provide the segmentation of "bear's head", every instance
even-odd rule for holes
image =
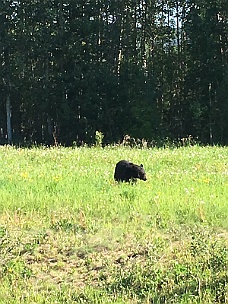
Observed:
[[[136,165],[132,165],[134,166],[133,171],[134,171],[133,176],[134,178],[138,178],[144,181],[148,180],[147,179],[145,171],[142,164],[140,166]]]

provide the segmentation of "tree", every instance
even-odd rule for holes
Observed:
[[[224,5],[224,1],[211,1],[206,4],[203,0],[200,7],[192,4],[189,12],[187,20],[185,24],[185,29],[188,37],[189,45],[188,51],[189,63],[188,75],[186,77],[186,90],[189,97],[193,103],[191,107],[193,122],[200,137],[204,142],[219,142],[220,137],[218,130],[221,130],[221,126],[218,128],[215,114],[221,111],[220,104],[222,103],[218,103],[218,92],[225,75],[227,68],[227,56],[224,56],[224,48],[227,48],[227,43],[223,44],[227,39],[227,26],[225,26],[227,18],[227,10]]]
[[[160,0],[154,1],[136,0],[86,1],[80,0],[42,1],[1,1],[0,28],[0,87],[1,93],[0,110],[0,131],[2,143],[6,137],[8,142],[62,144],[72,145],[72,141],[92,143],[96,129],[104,133],[106,142],[118,141],[126,134],[136,137],[151,139],[169,137],[174,139],[192,135],[207,143],[227,142],[226,130],[227,126],[227,6],[225,0],[187,0]]]

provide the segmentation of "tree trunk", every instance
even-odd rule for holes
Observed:
[[[11,118],[11,107],[10,98],[10,94],[8,91],[6,99],[6,107],[7,123],[7,136],[8,144],[12,144],[12,135]]]
[[[8,48],[7,48],[5,49],[4,50],[4,59],[6,68],[5,77],[6,96],[6,107],[7,125],[7,138],[8,144],[12,144],[12,136],[11,117],[11,98],[10,94],[11,90],[10,71],[10,61]]]

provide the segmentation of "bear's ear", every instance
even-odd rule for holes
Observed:
[[[143,168],[143,165],[142,164],[139,166]]]

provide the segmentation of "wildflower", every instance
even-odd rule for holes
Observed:
[[[201,164],[196,164],[195,167],[196,170],[199,170],[201,168]]]
[[[53,176],[53,180],[56,182],[58,182],[60,180],[60,176]]]
[[[209,183],[210,181],[210,180],[206,178],[204,179],[203,180],[204,183]]]
[[[187,194],[191,193],[190,192],[187,188],[184,189],[186,193]]]
[[[26,172],[22,172],[21,175],[21,177],[26,179],[27,177],[28,179],[28,173]]]

